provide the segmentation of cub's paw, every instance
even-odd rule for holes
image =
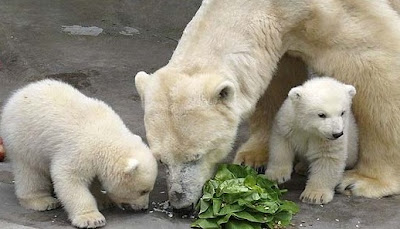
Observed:
[[[305,203],[314,204],[324,204],[328,203],[332,200],[334,195],[334,191],[329,189],[317,189],[307,188],[306,186],[306,188],[302,193],[300,197],[300,200]]]
[[[36,198],[24,199],[19,199],[21,205],[26,208],[38,211],[45,211],[55,209],[61,206],[60,202],[56,198],[49,196],[45,197]]]
[[[234,161],[235,165],[236,164],[246,165],[254,168],[260,173],[264,173],[265,171],[265,166],[267,165],[268,161],[268,152],[264,150],[261,150],[257,151],[241,151],[237,152]]]
[[[94,228],[101,227],[106,225],[106,221],[104,216],[99,212],[90,212],[92,213],[81,214],[83,215],[78,215],[72,218],[72,225],[79,228]]]
[[[280,184],[290,180],[291,177],[292,167],[280,167],[276,168],[267,168],[267,170],[265,174],[269,180],[276,181]]]

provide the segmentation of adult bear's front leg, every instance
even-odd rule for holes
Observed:
[[[400,99],[398,77],[389,77],[388,75],[380,76],[377,73],[374,77],[370,77],[371,81],[361,82],[360,80],[356,86],[358,91],[353,106],[354,111],[359,127],[360,150],[359,155],[359,161],[354,169],[346,172],[341,183],[338,187],[338,191],[345,194],[373,198],[379,198],[390,195],[400,194],[400,115]]]
[[[379,198],[400,193],[400,174],[398,169],[400,165],[399,164],[400,159],[398,153],[400,151],[394,152],[397,148],[391,148],[395,144],[379,147],[379,142],[374,142],[368,143],[362,140],[360,147],[360,159],[355,169],[351,170],[345,172],[342,182],[338,185],[337,190],[342,193],[348,195],[361,196],[371,198]]]
[[[241,146],[237,152],[234,161],[237,164],[244,164],[258,169],[260,173],[263,173],[268,161],[268,143],[270,127],[276,114],[283,102],[286,98],[288,93],[291,88],[300,84],[307,79],[307,69],[304,63],[300,59],[284,55],[278,66],[278,70],[269,85],[265,93],[259,100],[254,112],[249,119],[250,131],[250,136],[246,143]]]

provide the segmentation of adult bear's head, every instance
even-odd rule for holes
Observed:
[[[141,72],[136,75],[136,86],[142,100],[145,111],[145,123],[148,139],[151,149],[166,166],[168,171],[169,198],[174,208],[189,207],[197,201],[201,194],[202,186],[213,175],[217,163],[227,156],[232,147],[240,120],[247,117],[254,109],[258,100],[264,94],[281,57],[288,45],[282,43],[293,39],[283,39],[283,35],[291,28],[296,21],[302,21],[303,10],[306,1],[256,1],[234,0],[204,0],[195,16],[185,29],[176,49],[168,65],[151,75]],[[292,9],[297,9],[296,14]]]
[[[169,69],[161,69],[152,75],[142,72],[137,73],[135,80],[136,87],[141,97],[145,113],[145,123],[147,139],[152,150],[161,163],[166,166],[169,198],[173,207],[179,209],[189,207],[195,204],[200,197],[203,185],[213,174],[217,163],[227,156],[232,147],[235,137],[240,118],[236,101],[236,88],[235,83],[212,74],[205,74],[190,76],[178,72],[174,72]]]

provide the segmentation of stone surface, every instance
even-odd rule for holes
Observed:
[[[143,113],[140,103],[140,99],[134,87],[134,75],[141,70],[152,72],[166,64],[172,53],[184,27],[194,14],[201,1],[197,0],[180,1],[176,0],[99,1],[89,0],[72,0],[68,1],[56,0],[0,0],[0,105],[2,105],[12,91],[30,82],[50,77],[59,79],[70,83],[87,95],[99,98],[110,104],[120,115],[132,131],[144,137]],[[301,211],[294,219],[292,228],[388,228],[399,228],[400,214],[398,208],[400,201],[398,197],[391,197],[375,200],[336,195],[332,203],[324,206],[301,204]],[[26,210],[19,205],[15,196],[10,161],[0,163],[0,228],[12,229],[17,228],[71,228],[65,212],[61,209],[45,212],[37,212]],[[153,210],[148,213],[132,213],[114,209],[104,211],[108,225],[104,228],[169,229],[189,228],[191,219],[184,219]],[[157,206],[167,199],[166,193],[165,174],[160,166],[160,174],[150,200]],[[303,177],[295,176],[291,182],[285,186],[289,191],[286,198],[297,201],[306,181]],[[102,28],[102,32],[96,36],[72,35],[63,31],[63,26],[74,26]],[[237,144],[244,142],[247,137],[247,129],[244,124],[239,133]],[[226,160],[232,160],[232,156]]]

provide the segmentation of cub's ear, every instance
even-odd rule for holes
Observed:
[[[135,83],[136,89],[138,92],[141,99],[143,99],[144,93],[148,80],[150,76],[146,72],[142,71],[141,71],[137,73],[135,77]]]
[[[140,163],[137,159],[131,158],[129,160],[128,158],[127,164],[124,170],[124,172],[128,174],[129,173],[131,173],[135,171],[139,165]]]
[[[356,90],[354,86],[350,85],[346,85],[346,89],[350,96],[353,97],[356,95]]]
[[[301,99],[302,95],[302,87],[300,86],[298,86],[293,88],[289,91],[288,96],[292,101],[297,101]]]
[[[224,81],[221,83],[215,88],[213,97],[216,101],[229,102],[233,100],[235,96],[235,88],[234,84],[230,81]]]

